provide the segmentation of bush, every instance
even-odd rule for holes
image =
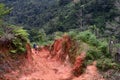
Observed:
[[[114,69],[118,69],[120,67],[113,61],[115,60],[112,60],[111,54],[108,53],[108,44],[106,40],[101,40],[96,38],[96,36],[89,31],[89,30],[81,32],[73,30],[74,31],[70,31],[69,33],[70,37],[71,35],[73,39],[80,43],[86,43],[87,43],[88,49],[86,55],[86,59],[84,63],[85,67],[86,66],[90,64],[95,60],[97,61],[97,67],[102,70]],[[84,45],[80,44],[79,47],[79,49],[81,45],[82,45],[83,48],[84,46]],[[75,52],[73,56],[76,57],[75,54]],[[79,51],[78,49],[76,53]]]
[[[102,53],[104,56],[109,57],[111,56],[109,52],[108,51],[108,43],[105,41],[100,41],[100,43],[98,47],[98,48]]]
[[[82,40],[84,42],[88,42],[89,38],[91,34],[89,31],[85,31],[83,32],[79,32],[77,36],[75,37],[78,39]]]
[[[90,48],[87,52],[86,59],[89,60],[94,60],[98,59],[102,56],[101,51],[96,48],[92,47],[94,48]]]
[[[47,36],[44,30],[45,29],[38,29],[40,30],[34,29],[33,29],[29,31],[29,35],[30,33],[29,37],[32,44],[35,43],[39,45],[46,45],[52,43],[53,35],[49,35]]]
[[[68,33],[68,34],[72,39],[76,39],[76,35],[77,36],[79,32],[76,30],[70,30]]]
[[[93,34],[91,34],[89,38],[88,43],[94,46],[98,46],[99,45],[99,41],[97,40],[95,35]]]
[[[98,46],[99,44],[99,43],[95,35],[93,34],[88,30],[87,31],[79,32],[77,36],[76,35],[76,39],[78,39],[82,40],[82,41],[94,46]]]
[[[88,30],[86,31],[80,32],[76,30],[71,30],[73,31],[69,31],[68,34],[75,40],[80,43],[87,43],[87,45],[85,46],[81,44],[78,46],[82,46],[81,45],[85,47],[88,47],[87,55],[87,59],[89,60],[93,60],[98,59],[102,56],[110,56],[108,53],[108,43],[106,41],[102,40],[102,42],[99,38],[98,40],[95,35]]]
[[[116,63],[115,62],[113,59],[107,58],[104,58],[97,60],[97,67],[103,71],[107,71],[109,69],[120,69],[120,66]]]
[[[25,31],[22,27],[18,27],[11,25],[12,26],[8,26],[4,25],[4,27],[0,27],[1,30],[3,30],[2,33],[3,33],[0,38],[0,46],[2,46],[2,47],[10,50],[10,53],[23,53],[25,50],[25,46],[28,41],[28,35],[29,35],[26,30]]]
[[[22,42],[27,42],[28,41],[28,37],[29,33],[28,35],[27,30],[25,30],[21,27],[18,27],[14,26],[14,28],[13,32],[16,38],[18,38],[22,40],[24,41]]]

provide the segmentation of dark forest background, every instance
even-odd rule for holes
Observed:
[[[0,0],[0,2],[4,3],[7,7],[12,8],[12,10],[10,14],[4,18],[8,23],[17,25],[21,25],[25,27],[25,28],[29,30],[34,29],[43,29],[47,34],[51,34],[57,31],[61,31],[63,32],[67,31],[71,29],[78,29],[81,31],[87,30],[90,29],[99,37],[114,37],[118,40],[120,40],[120,35],[119,37],[120,31],[120,0]]]

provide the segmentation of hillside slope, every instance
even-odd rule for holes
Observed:
[[[0,3],[2,3],[6,4],[7,8],[8,7],[14,8],[13,9],[10,14],[11,15],[7,16],[7,21],[12,24],[23,25],[26,27],[40,27],[47,22],[52,18],[53,18],[55,14],[54,11],[57,9],[54,7],[58,7],[56,6],[58,2],[56,1],[58,0],[0,0]]]
[[[21,0],[2,0],[1,2],[5,3],[7,6],[12,7],[13,7],[13,9],[10,15],[5,18],[7,22],[11,23],[12,24],[21,25],[27,28],[35,28],[39,29],[43,28],[48,35],[57,31],[61,31],[63,32],[67,31],[71,29],[78,29],[81,31],[85,30],[90,29],[99,37],[114,37],[120,40],[120,37],[118,36],[120,33],[120,12],[119,14],[120,8],[120,1],[118,0],[91,0],[93,1],[85,0]]]
[[[99,73],[96,67],[96,63],[94,61],[94,64],[87,66],[85,73],[75,76],[76,71],[80,71],[81,73],[83,63],[85,59],[86,54],[83,52],[77,57],[75,62],[74,65],[71,64],[69,58],[69,49],[71,41],[70,42],[69,37],[66,37],[66,39],[64,38],[56,40],[53,45],[53,49],[49,50],[50,47],[43,47],[38,50],[31,49],[29,44],[27,44],[26,49],[27,47],[27,52],[26,59],[24,59],[24,61],[18,68],[18,69],[13,70],[15,66],[11,65],[13,67],[11,68],[7,65],[5,69],[8,70],[8,73],[3,73],[5,74],[0,75],[0,79],[5,80],[38,80],[71,80],[104,80],[100,74]],[[66,48],[65,49],[62,45],[67,39],[67,43],[65,44]],[[9,63],[11,63],[10,61]],[[9,69],[7,68],[9,67]]]

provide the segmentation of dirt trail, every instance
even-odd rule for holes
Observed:
[[[23,75],[19,80],[64,80],[62,79],[66,80],[64,79],[71,77],[71,69],[72,69],[70,65],[69,64],[65,65],[61,63],[58,61],[57,61],[50,59],[47,58],[49,52],[44,50],[40,51],[42,52],[35,53],[35,52],[36,51],[32,50],[34,54],[33,56],[33,60],[34,60],[36,65],[32,67],[36,69],[36,71],[26,76]]]
[[[44,50],[43,50],[40,52],[35,53],[34,49],[33,51],[32,49],[33,55],[33,60],[36,62],[32,65],[34,66],[30,65],[29,64],[29,68],[31,66],[31,70],[32,69],[36,70],[32,72],[26,75],[26,74],[21,75],[18,79],[19,80],[104,80],[98,72],[97,69],[94,64],[89,66],[87,66],[87,68],[85,72],[85,73],[78,77],[75,77],[72,73],[73,68],[71,64],[69,63],[61,63],[60,61],[56,61],[53,59],[49,59],[48,56],[49,52]]]
[[[85,54],[83,51],[80,56],[77,57],[75,63],[72,65],[69,61],[68,50],[69,50],[71,45],[70,44],[69,45],[70,41],[69,37],[64,36],[63,38],[55,41],[52,47],[53,47],[51,52],[48,48],[43,47],[38,51],[37,51],[33,49],[32,50],[28,44],[27,49],[27,53],[26,58],[27,58],[23,65],[19,66],[19,69],[10,72],[6,74],[4,74],[5,79],[4,80],[104,80],[100,74],[99,74],[97,69],[96,66],[95,61],[93,65],[88,65],[85,71],[85,72],[77,77],[72,73],[74,72],[81,71],[83,62],[85,58]],[[64,46],[62,46],[63,44],[64,42]],[[0,79],[2,80],[4,79]]]

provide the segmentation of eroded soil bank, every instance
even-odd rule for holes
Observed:
[[[76,58],[73,64],[70,61],[70,53],[69,51],[72,45],[73,44],[71,38],[67,36],[63,36],[63,38],[55,40],[55,41],[52,46],[39,47],[37,50],[31,48],[29,44],[26,45],[27,52],[26,52],[25,56],[23,56],[17,59],[22,59],[17,63],[13,63],[16,64],[20,64],[18,65],[13,65],[12,61],[8,62],[10,65],[1,64],[0,70],[1,77],[0,75],[0,80],[104,80],[100,74],[99,73],[96,67],[96,62],[92,62],[94,63],[92,65],[88,65],[85,69],[83,73],[82,74],[83,63],[85,59],[86,55],[86,53],[84,52],[80,52],[82,53],[78,56]],[[6,73],[4,73],[4,71],[6,68]],[[2,69],[3,67],[3,71]],[[6,66],[3,66],[4,65]]]

